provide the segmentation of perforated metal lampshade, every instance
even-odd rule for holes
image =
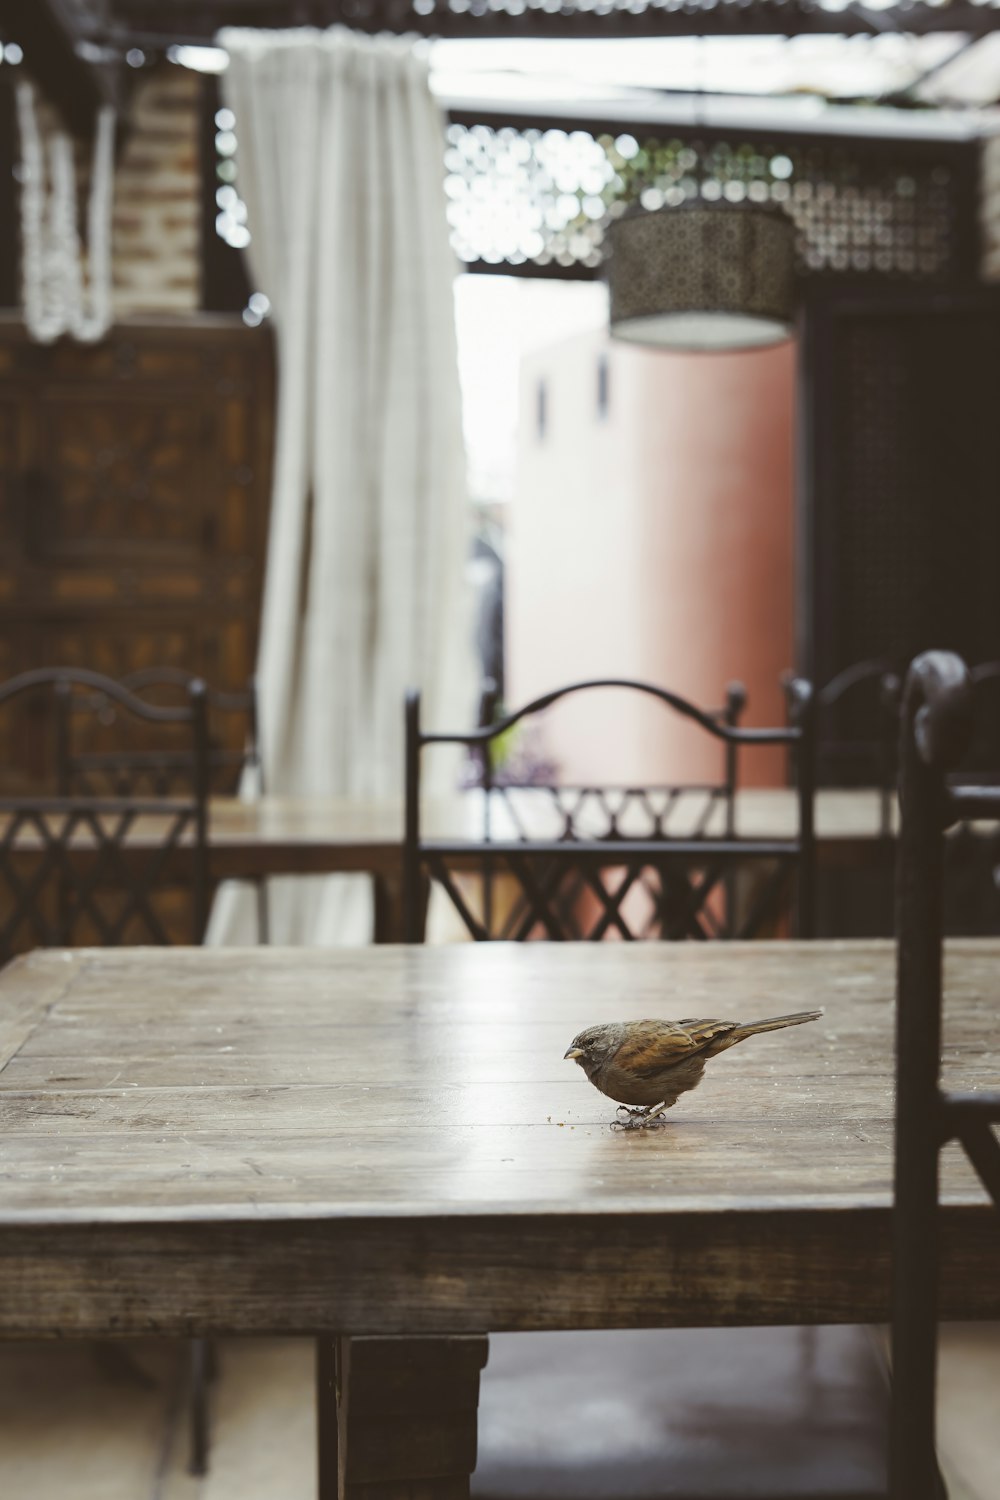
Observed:
[[[628,212],[609,227],[610,332],[617,337],[650,346],[682,350],[733,350],[765,347],[788,338],[793,331],[795,311],[794,260],[795,225],[783,211],[740,204],[709,204],[700,202],[648,212]]]

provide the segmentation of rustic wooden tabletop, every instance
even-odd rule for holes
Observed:
[[[9,1335],[221,1331],[426,1333],[508,1328],[884,1319],[887,1307],[891,1132],[893,948],[887,943],[788,944],[472,945],[321,950],[120,949],[35,952],[0,973],[0,1331]],[[703,1085],[680,1100],[662,1128],[627,1134],[610,1129],[614,1108],[563,1055],[576,1030],[592,1022],[650,1015],[755,1018],[824,1005],[822,1021],[754,1038],[710,1062]],[[946,1070],[967,1089],[995,1084],[1000,1065],[996,996],[1000,942],[968,941],[949,945]],[[997,1236],[975,1179],[947,1154],[943,1311],[953,1316],[1000,1315]]]

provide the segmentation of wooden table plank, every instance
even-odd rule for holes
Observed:
[[[21,1039],[0,1075],[0,1333],[171,1332],[461,1333],[504,1328],[869,1319],[886,1316],[891,1165],[892,945],[868,943],[719,945],[487,945],[349,950],[84,950],[36,953],[0,974],[0,1014],[20,1015]],[[823,1004],[827,1015],[809,1026],[756,1038],[710,1063],[705,1082],[655,1132],[622,1134],[609,1129],[613,1108],[561,1054],[576,1031],[590,1022],[650,1014],[760,1017]],[[1000,1024],[993,1023],[1000,942],[950,943],[944,1063],[949,1081],[970,1089],[993,1087],[1000,1070]],[[999,1234],[973,1175],[951,1151],[944,1158],[947,1315],[1000,1316]]]
[[[7,1066],[25,1044],[31,1035],[43,1022],[50,1007],[62,996],[75,973],[72,958],[64,953],[59,965],[49,969],[41,986],[37,984],[26,985],[12,984],[10,996],[0,1008],[0,1071]]]
[[[884,1214],[870,1212],[761,1212],[749,1214],[645,1214],[632,1222],[606,1215],[526,1217],[512,1235],[510,1220],[485,1215],[423,1226],[408,1218],[339,1221],[296,1219],[152,1223],[32,1229],[11,1225],[0,1235],[0,1336],[10,1338],[225,1334],[287,1335],[438,1335],[525,1330],[822,1324],[888,1321],[889,1247]],[[992,1208],[953,1218],[943,1235],[941,1315],[948,1319],[1000,1319],[1000,1289],[996,1275],[1000,1244]]]

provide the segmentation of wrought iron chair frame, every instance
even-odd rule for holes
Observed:
[[[576,818],[596,805],[607,820],[606,832],[586,836],[615,842],[625,839],[618,822],[639,807],[651,824],[651,837],[659,841],[674,837],[669,828],[670,818],[683,799],[703,793],[703,806],[689,837],[705,837],[714,812],[722,805],[726,837],[735,837],[735,794],[737,782],[737,745],[724,745],[724,774],[721,782],[677,785],[571,784],[512,777],[506,772],[495,776],[488,742],[477,750],[484,801],[484,841],[491,841],[490,823],[494,796],[499,799],[519,839],[536,843],[521,819],[514,795],[524,791],[546,792],[563,825],[558,839],[577,840]],[[727,686],[723,708],[705,711],[721,723],[736,725],[748,699],[744,684],[734,680]],[[655,879],[645,870],[637,878],[654,905],[649,927],[655,926],[663,900],[663,888],[668,872],[662,868]],[[499,693],[493,679],[486,679],[481,690],[478,726],[485,729],[495,721]],[[517,941],[521,935],[519,924],[531,903],[523,899],[518,902],[500,936]],[[493,902],[493,876],[488,860],[483,871],[485,922],[489,927]],[[587,883],[582,873],[562,896],[567,915]],[[728,910],[733,908],[736,887],[729,873],[722,879]],[[594,885],[593,889],[603,902],[606,892]],[[705,907],[704,916],[711,922],[710,908]],[[673,873],[670,884],[680,879]]]
[[[489,898],[491,874],[505,868],[518,879],[528,907],[517,928],[502,935],[513,940],[523,939],[538,922],[555,941],[567,935],[556,927],[546,906],[553,868],[577,865],[584,883],[605,909],[590,937],[600,937],[613,925],[625,939],[634,936],[621,919],[621,901],[643,870],[663,871],[674,884],[684,879],[691,909],[681,904],[668,937],[711,937],[694,918],[710,891],[748,860],[773,861],[783,882],[788,867],[798,865],[797,930],[803,936],[812,935],[814,915],[813,701],[811,685],[799,678],[785,683],[791,723],[784,727],[743,729],[725,722],[666,689],[642,681],[608,678],[574,683],[545,694],[498,721],[464,733],[425,733],[420,726],[420,692],[408,692],[405,705],[406,755],[404,861],[404,931],[407,942],[422,941],[424,872],[443,886],[473,939],[488,940],[493,936]],[[735,780],[736,754],[741,746],[788,745],[796,762],[800,828],[796,838],[760,840],[736,838],[730,814],[724,835],[649,839],[565,837],[556,841],[494,840],[487,821],[483,840],[422,840],[420,828],[420,767],[423,748],[435,744],[462,745],[481,752],[487,808],[492,785],[488,745],[523,719],[572,694],[597,688],[625,688],[646,694],[699,726],[726,746],[727,774]],[[486,873],[484,922],[475,917],[449,875],[447,861],[474,862]],[[622,867],[626,872],[618,889],[609,893],[596,877],[599,868]],[[692,887],[683,873],[698,865],[706,867],[700,884]],[[761,920],[757,901],[750,912],[754,922]],[[750,918],[740,935],[750,935]]]
[[[74,719],[83,713],[99,714],[107,699],[103,692],[86,695],[60,695],[57,725],[57,775],[60,794],[104,795],[104,789],[96,790],[85,781],[89,773],[105,772],[119,780],[110,795],[143,795],[143,790],[129,776],[149,779],[151,795],[168,796],[173,793],[177,772],[189,783],[191,776],[191,755],[189,751],[134,750],[99,752],[74,752],[72,729]],[[229,767],[236,769],[254,768],[260,782],[262,778],[255,678],[251,677],[243,691],[229,692],[205,685],[206,712],[209,717],[214,713],[247,715],[247,745],[241,750],[229,750],[212,744],[209,732],[208,759],[210,784],[213,772]],[[141,697],[152,688],[173,687],[186,694],[192,682],[201,680],[197,674],[170,665],[139,669],[116,680],[131,696]],[[83,784],[74,786],[74,778],[84,778]]]
[[[959,763],[972,733],[974,680],[959,657],[947,652],[927,652],[911,664],[904,689],[900,733],[900,791],[902,818],[897,871],[896,1108],[893,1232],[892,1351],[893,1388],[889,1447],[891,1500],[938,1500],[943,1488],[935,1464],[935,1424],[938,1254],[935,1237],[940,1150],[952,1139],[960,1143],[999,1212],[1000,1208],[1000,1148],[990,1128],[1000,1122],[1000,1092],[965,1094],[943,1089],[940,1081],[945,833],[956,822],[973,819],[1000,820],[1000,788],[949,784],[949,775]]]
[[[57,849],[83,824],[95,839],[92,868],[81,873],[79,853],[66,861],[56,920],[67,929],[51,931],[38,921],[35,928],[44,945],[59,946],[71,936],[70,919],[87,912],[109,944],[119,937],[132,913],[140,909],[152,936],[166,943],[167,937],[138,885],[130,883],[124,907],[113,924],[107,924],[93,901],[101,878],[109,867],[124,875],[125,837],[136,816],[172,817],[166,839],[146,856],[146,876],[156,874],[189,830],[193,832],[191,856],[193,941],[200,943],[207,923],[209,886],[207,823],[210,765],[207,710],[209,693],[201,679],[184,673],[173,680],[187,693],[187,706],[152,705],[131,690],[144,684],[140,673],[123,682],[80,668],[43,668],[24,672],[0,685],[0,708],[22,693],[51,689],[56,697],[57,777],[62,795],[55,798],[0,797],[0,815],[9,815],[0,843],[0,869],[6,889],[14,893],[15,909],[0,928],[0,954],[18,925],[28,901],[58,864]],[[191,726],[191,749],[182,756],[191,790],[189,798],[90,797],[70,791],[69,727],[76,687],[88,689],[89,703],[111,701],[144,723]],[[202,1338],[191,1342],[190,1472],[204,1475],[208,1461],[208,1384],[212,1369],[212,1347]],[[10,859],[20,830],[31,823],[39,840],[39,863],[26,888]],[[53,838],[47,817],[63,817],[61,833]],[[102,820],[116,820],[111,839]]]
[[[824,719],[827,712],[837,706],[846,695],[861,684],[875,680],[879,683],[879,706],[880,716],[875,736],[876,785],[880,801],[880,833],[885,839],[893,836],[893,805],[896,794],[899,705],[901,685],[897,664],[886,658],[871,658],[856,663],[842,670],[816,691],[817,751],[820,757],[827,751],[835,749],[838,744],[824,734]]]
[[[60,694],[57,722],[57,772],[60,794],[93,793],[88,779],[94,772],[109,775],[115,782],[117,795],[140,795],[135,780],[151,783],[151,795],[172,796],[179,779],[189,783],[192,775],[191,753],[187,751],[140,750],[78,753],[73,750],[73,720],[84,712],[99,713],[107,700],[103,692],[86,695]],[[247,717],[247,742],[243,750],[228,750],[212,744],[209,733],[207,754],[210,791],[212,774],[223,768],[253,770],[259,795],[265,791],[260,744],[256,679],[252,676],[243,691],[232,692],[205,686],[206,715],[210,726],[212,713],[239,713]],[[187,693],[197,674],[169,665],[137,669],[117,681],[129,693],[138,697],[153,687],[173,687]],[[254,892],[257,941],[266,945],[271,941],[267,876],[248,877]],[[80,778],[82,786],[73,785]]]
[[[973,700],[976,705],[976,720],[981,720],[982,707],[981,696],[984,688],[992,685],[995,692],[1000,685],[1000,661],[993,660],[979,663],[969,668],[969,676],[973,690]],[[959,767],[956,773],[966,784],[989,784],[990,779],[995,780],[1000,771],[1000,756],[995,766],[986,771]],[[977,743],[974,733],[968,750],[983,749],[983,744]]]
[[[24,672],[0,684],[0,708],[23,693],[51,690],[58,704],[67,701],[76,686],[97,691],[143,722],[190,726],[192,785],[187,799],[97,798],[76,795],[52,797],[0,797],[0,813],[7,816],[0,852],[5,887],[14,897],[14,912],[5,920],[0,939],[5,946],[24,917],[31,919],[43,945],[57,945],[71,941],[70,921],[88,911],[108,943],[120,937],[127,917],[142,911],[155,941],[166,939],[139,886],[132,884],[123,914],[110,923],[101,918],[93,902],[100,880],[110,868],[124,875],[126,860],[134,872],[137,858],[126,849],[126,834],[137,816],[154,815],[171,819],[161,846],[146,852],[143,867],[148,878],[156,874],[187,832],[191,831],[192,938],[199,942],[206,922],[209,885],[207,825],[208,746],[205,685],[197,678],[188,685],[188,704],[180,708],[150,705],[104,675],[79,668],[42,668]],[[53,871],[65,876],[64,900],[52,929],[38,913],[29,913],[29,902]],[[14,867],[25,858],[25,846],[16,839],[29,824],[36,836],[40,867],[24,883]],[[89,832],[95,857],[87,861],[80,850],[70,859],[67,841],[82,830]]]
[[[697,837],[705,831],[718,802],[724,806],[726,835],[735,834],[735,793],[737,782],[737,745],[727,742],[724,747],[724,773],[722,781],[700,784],[631,786],[624,784],[607,784],[554,783],[494,774],[488,742],[478,747],[479,785],[485,792],[484,810],[488,819],[491,793],[503,798],[515,829],[527,842],[529,838],[507,793],[518,790],[542,790],[551,794],[565,821],[561,837],[575,838],[574,818],[585,802],[597,800],[608,817],[609,827],[605,838],[614,839],[622,837],[616,828],[617,820],[630,804],[640,803],[652,822],[656,839],[671,837],[667,825],[671,813],[680,797],[692,793],[705,793],[706,801],[694,832]],[[709,717],[729,726],[736,726],[747,701],[746,688],[740,681],[727,684],[724,706],[704,711]],[[481,693],[478,728],[488,728],[494,723],[498,701],[496,683],[487,678]],[[648,799],[653,795],[666,797],[666,806],[658,811]]]

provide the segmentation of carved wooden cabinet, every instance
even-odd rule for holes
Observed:
[[[994,288],[946,295],[846,295],[813,299],[806,309],[801,413],[800,564],[798,571],[799,667],[821,685],[857,661],[883,656],[900,665],[929,647],[956,650],[971,664],[1000,657],[1000,593],[996,585],[996,561],[1000,547],[1000,510],[996,498],[1000,451],[1000,363],[995,355],[1000,334],[1000,297]],[[871,702],[845,695],[820,772],[849,782],[870,776]]]
[[[52,346],[36,346],[13,316],[0,320],[0,677],[40,664],[86,666],[118,677],[141,666],[169,664],[196,671],[217,687],[242,687],[253,667],[265,546],[272,443],[273,357],[269,332],[246,328],[238,318],[203,316],[159,322],[123,323],[96,347],[62,341]],[[50,737],[40,715],[0,715],[0,766],[7,791],[44,773],[49,765]]]
[[[955,650],[971,664],[1000,659],[1000,594],[996,580],[1000,535],[997,477],[1000,466],[1000,361],[1000,299],[995,288],[920,294],[905,286],[894,294],[856,291],[812,297],[805,308],[800,427],[801,474],[797,584],[800,669],[822,686],[854,662],[885,658],[901,669],[912,656],[931,647]],[[818,937],[892,936],[894,915],[893,857],[889,849],[880,863],[863,870],[827,869],[820,872]],[[847,694],[821,724],[820,783],[855,784],[870,780],[880,726],[878,693]],[[996,933],[1000,911],[992,873],[998,857],[983,841],[949,840],[945,930],[954,935]],[[976,705],[986,770],[1000,743],[1000,702],[988,693]]]

